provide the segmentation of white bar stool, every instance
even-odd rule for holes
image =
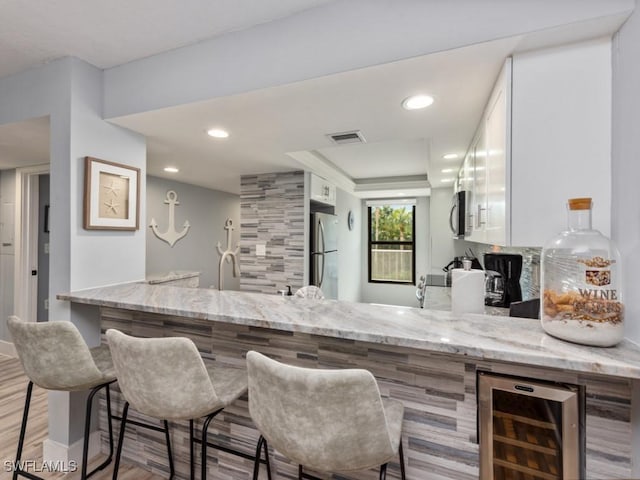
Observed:
[[[175,474],[174,470],[167,421],[190,420],[190,475],[194,479],[194,442],[202,444],[202,468],[201,479],[206,480],[206,451],[209,446],[253,460],[253,456],[207,442],[207,430],[212,419],[226,407],[247,392],[247,372],[241,369],[218,367],[204,363],[193,341],[182,337],[158,338],[136,338],[110,328],[106,334],[120,388],[125,400],[114,468],[113,479],[117,478],[129,406],[143,414],[163,421],[164,429],[137,422],[129,421],[139,426],[165,432],[169,457],[170,479]],[[194,419],[204,417],[201,439],[194,438]]]
[[[109,464],[113,455],[113,435],[109,385],[116,380],[110,353],[106,345],[89,349],[76,327],[69,321],[25,322],[14,316],[8,318],[8,327],[24,371],[29,379],[13,475],[13,480],[19,475],[35,480],[41,480],[41,478],[22,469],[20,464],[25,436],[33,385],[49,390],[66,391],[90,391],[86,403],[81,480],[86,479]],[[106,392],[110,452],[107,459],[92,471],[87,474],[88,452],[92,404],[95,393],[104,388]]]
[[[315,478],[303,474],[303,466],[322,472],[345,472],[368,469],[380,466],[380,479],[385,479],[388,462],[399,456],[401,476],[405,480],[405,471],[401,435],[404,407],[400,401],[381,398],[375,378],[368,370],[356,369],[332,370],[302,368],[283,364],[254,351],[248,351],[247,358],[249,401],[250,414],[261,435],[257,445],[253,479],[257,480],[262,447],[268,459],[268,443],[289,459],[299,465],[298,478]]]

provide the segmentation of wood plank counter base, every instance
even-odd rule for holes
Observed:
[[[586,466],[588,478],[630,478],[631,450],[630,398],[633,379],[640,379],[640,348],[627,340],[615,348],[601,349],[576,346],[545,335],[536,320],[474,315],[459,318],[447,312],[377,306],[335,301],[322,301],[238,292],[177,288],[140,284],[129,284],[71,293],[58,298],[100,306],[101,329],[116,328],[133,335],[147,337],[186,336],[194,340],[204,357],[221,364],[243,366],[245,353],[251,348],[291,364],[308,367],[369,369],[379,381],[382,395],[400,400],[405,404],[404,441],[408,479],[430,478],[460,480],[478,478],[478,451],[476,425],[476,373],[478,369],[546,380],[586,385]],[[210,429],[210,439],[253,454],[258,435],[249,417],[245,398],[226,410]],[[124,458],[151,471],[168,472],[163,435],[132,427],[126,435]],[[210,448],[208,466],[213,479],[251,479],[252,463]],[[173,423],[172,438],[178,477],[188,479],[188,424]],[[278,478],[295,478],[297,469],[276,452],[272,457]],[[340,477],[374,479],[378,476],[374,470]],[[397,464],[392,464],[387,478],[400,478]],[[116,393],[115,412],[121,411],[122,401]],[[100,428],[107,429],[103,408]]]

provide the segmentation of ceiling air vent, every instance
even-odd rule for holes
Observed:
[[[359,130],[343,132],[328,134],[327,136],[335,143],[339,145],[357,143],[366,143],[366,141],[362,134]]]

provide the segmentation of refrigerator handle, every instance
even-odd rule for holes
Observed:
[[[325,252],[326,248],[325,247],[325,242],[324,227],[323,223],[321,219],[319,219],[318,222],[318,227],[319,225],[318,232],[319,236],[318,247],[320,247],[316,250],[320,252]]]
[[[317,268],[320,273],[320,277],[317,285],[319,289],[320,288],[322,287],[324,276],[325,259],[325,255],[324,253],[320,253],[317,257],[321,258],[322,264],[321,268]]]

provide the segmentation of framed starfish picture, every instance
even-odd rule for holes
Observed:
[[[139,226],[139,207],[140,169],[112,162],[91,157],[85,157],[84,225],[85,230],[137,230]]]

